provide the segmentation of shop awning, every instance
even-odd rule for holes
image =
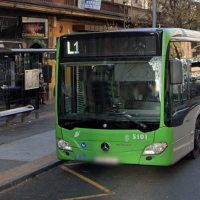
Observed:
[[[0,40],[0,50],[5,49],[17,48],[15,49],[20,48],[18,49],[23,48],[22,42],[20,41],[12,41],[2,40],[4,41]]]
[[[58,50],[56,49],[41,49],[43,48],[39,49],[1,49],[0,47],[0,53],[41,53],[45,52],[54,53]]]

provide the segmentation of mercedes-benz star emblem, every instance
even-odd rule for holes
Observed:
[[[108,143],[105,142],[101,144],[101,149],[106,152],[107,151],[109,151],[110,147]]]

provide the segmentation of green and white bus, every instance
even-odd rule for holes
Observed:
[[[56,125],[57,155],[60,160],[71,160],[100,163],[111,163],[153,165],[167,166],[175,163],[188,154],[193,158],[197,158],[199,154],[200,142],[199,136],[200,120],[200,33],[195,31],[171,28],[153,29],[131,29],[109,32],[65,35],[59,38],[57,52],[56,65]]]

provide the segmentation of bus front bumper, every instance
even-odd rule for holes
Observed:
[[[149,165],[164,166],[168,166],[173,164],[173,158],[172,153],[173,151],[172,146],[167,146],[169,147],[165,149],[165,151],[158,155],[142,155],[142,151],[132,151],[116,153],[110,154],[106,152],[107,153],[95,153],[91,151],[85,150],[86,149],[73,148],[73,151],[69,151],[61,150],[57,148],[57,153],[58,159],[63,160],[81,161],[86,162],[90,162],[104,164],[132,164]]]

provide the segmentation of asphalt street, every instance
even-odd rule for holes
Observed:
[[[39,119],[35,119],[35,113],[34,111],[27,117],[25,122],[21,124],[21,116],[17,115],[11,122],[10,126],[6,126],[6,119],[1,117],[0,122],[0,192],[22,182],[38,174],[58,165],[60,163],[56,156],[55,133],[55,105],[54,100],[46,102],[46,105],[41,105],[39,109]]]
[[[200,184],[199,182],[200,172],[199,168],[200,164],[200,157],[194,161],[187,156],[173,166],[167,167],[160,167],[131,165],[103,166],[86,163],[66,162],[53,168],[49,168],[41,173],[28,179],[6,190],[0,191],[0,200],[62,200],[89,199],[112,200],[127,200],[131,199],[138,200],[164,200],[168,199],[173,200],[195,200],[199,199],[200,193]],[[5,178],[7,173],[11,177],[10,170],[14,174],[29,173],[30,169],[39,166],[43,166],[42,162],[46,160],[49,162],[55,158],[50,155],[55,151],[54,132],[55,124],[54,103],[52,101],[44,107],[40,107],[41,119],[35,121],[33,116],[29,116],[25,124],[18,124],[17,118],[12,123],[11,127],[1,127],[0,138],[1,143],[0,146],[0,172]],[[46,140],[43,138],[49,138],[42,144],[39,142]],[[38,149],[44,149],[40,153],[38,153]],[[49,152],[45,152],[46,145]],[[19,151],[25,149],[26,153]],[[16,152],[18,156],[12,157]],[[17,143],[18,146],[16,151]]]
[[[129,165],[107,166],[96,165],[85,163],[81,163],[67,162],[35,177],[12,188],[0,193],[0,200],[8,200],[12,199],[17,200],[63,200],[88,199],[111,200],[127,200],[131,199],[138,200],[164,200],[168,199],[173,200],[194,200],[199,199],[200,193],[200,184],[199,182],[200,172],[199,168],[200,164],[200,157],[195,160],[191,160],[190,158],[186,157],[173,166],[167,167],[157,167],[149,166]]]

